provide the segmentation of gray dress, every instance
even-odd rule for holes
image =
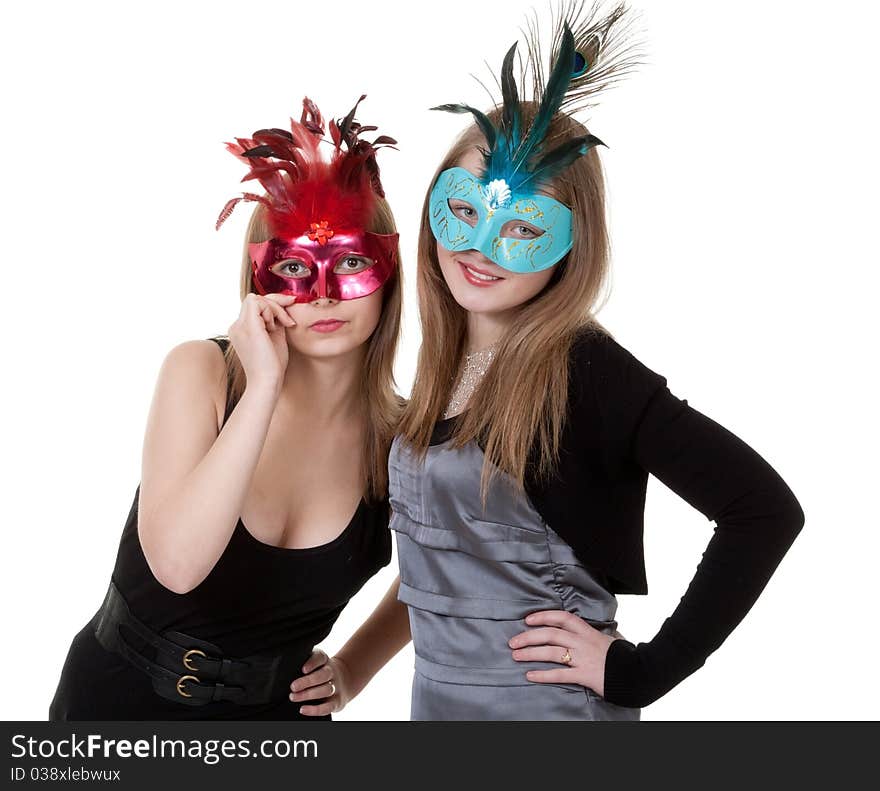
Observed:
[[[575,613],[608,635],[616,630],[617,600],[585,568],[568,545],[543,520],[524,494],[518,494],[508,476],[500,472],[493,480],[483,514],[478,490],[484,454],[476,442],[454,451],[446,440],[430,445],[424,463],[397,436],[391,446],[389,461],[389,493],[392,512],[390,526],[395,532],[401,581],[398,599],[408,605],[415,660],[411,705],[411,720],[640,720],[640,709],[614,705],[581,684],[533,682],[524,677],[528,669],[563,669],[562,663],[513,660],[507,641],[514,635],[531,628],[523,620],[531,611],[563,609]]]

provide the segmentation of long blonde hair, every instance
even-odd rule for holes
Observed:
[[[479,438],[485,439],[480,491],[485,506],[489,483],[500,468],[522,489],[533,444],[537,439],[536,473],[540,477],[549,476],[558,460],[560,435],[566,414],[569,384],[569,357],[572,343],[580,330],[608,333],[594,316],[609,273],[609,242],[606,225],[604,176],[596,148],[574,162],[548,189],[573,212],[573,246],[542,291],[517,309],[517,315],[499,341],[494,359],[457,422],[451,446],[456,448]],[[402,416],[399,434],[423,457],[430,442],[434,426],[448,402],[466,345],[467,313],[455,300],[443,277],[429,220],[430,185],[422,207],[417,259],[417,288],[422,340],[411,397]],[[486,143],[477,125],[471,125],[457,138],[439,165],[430,186],[443,170],[455,166],[466,150]],[[560,112],[552,120],[547,138],[558,142],[588,133],[583,124]],[[521,102],[524,125],[531,121],[538,106],[533,102]],[[487,114],[497,127],[502,110],[497,107]]]
[[[393,367],[399,336],[402,305],[402,291],[400,253],[398,246],[395,270],[384,285],[381,314],[378,325],[367,342],[367,350],[364,362],[360,401],[362,405],[366,436],[362,460],[362,466],[367,498],[375,502],[387,496],[388,486],[387,462],[389,449],[405,402],[395,391]],[[242,300],[250,293],[258,293],[255,287],[248,244],[268,240],[272,234],[266,219],[264,205],[258,204],[251,216],[245,236],[240,277],[240,296]],[[230,396],[233,403],[237,402],[246,387],[246,375],[232,344],[227,344],[225,355],[230,383]],[[377,196],[373,218],[367,230],[380,234],[395,233],[397,229],[390,207],[386,200]]]

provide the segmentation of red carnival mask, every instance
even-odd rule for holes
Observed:
[[[353,115],[363,95],[345,118],[328,122],[333,150],[329,161],[323,159],[317,147],[324,138],[324,123],[319,110],[308,98],[304,98],[301,122],[291,121],[291,132],[277,128],[258,130],[251,139],[236,138],[237,144],[227,143],[228,150],[251,167],[243,181],[256,179],[265,187],[267,195],[244,194],[227,202],[217,221],[218,229],[240,200],[262,202],[273,236],[268,241],[248,244],[255,286],[259,293],[281,293],[296,296],[296,302],[309,302],[319,297],[344,300],[367,296],[388,281],[397,268],[398,233],[378,234],[365,230],[375,210],[376,196],[384,196],[374,155],[379,146],[395,144],[395,139],[380,135],[372,143],[357,139],[360,133],[377,128],[359,125]]]

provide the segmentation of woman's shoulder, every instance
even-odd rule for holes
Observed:
[[[619,456],[628,445],[648,406],[658,394],[668,391],[666,377],[654,370],[604,329],[587,328],[581,331],[572,346],[571,384],[574,404],[570,417],[576,434],[582,435],[595,419],[599,422],[604,439],[611,449],[610,455]]]
[[[222,351],[226,351],[230,344],[230,340],[228,336],[224,335],[216,335],[212,336],[205,340],[219,347]]]
[[[612,391],[616,395],[634,395],[643,390],[653,391],[666,384],[666,378],[645,364],[628,348],[621,343],[604,327],[593,325],[587,325],[577,330],[571,346],[571,357],[575,376],[588,377],[595,386],[606,392]]]
[[[179,342],[167,351],[161,365],[157,386],[180,401],[191,402],[195,408],[197,402],[206,397],[211,399],[218,414],[222,416],[225,410],[227,387],[227,367],[224,353],[226,345],[217,341],[229,342],[220,335],[213,338],[191,339]]]
[[[220,372],[225,372],[226,366],[224,353],[229,340],[220,336],[204,339],[192,339],[179,342],[167,352],[163,361],[163,367],[190,379],[209,378],[213,381]]]

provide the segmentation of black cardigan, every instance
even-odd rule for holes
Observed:
[[[651,641],[636,644],[619,638],[610,645],[605,664],[604,697],[615,705],[646,707],[703,665],[749,611],[805,522],[804,512],[792,491],[767,461],[741,439],[670,392],[664,377],[649,369],[609,335],[596,331],[582,331],[573,345],[570,360],[569,410],[561,439],[560,460],[551,480],[540,481],[533,475],[535,446],[528,464],[525,485],[530,500],[547,524],[571,545],[577,556],[613,593],[647,594],[643,541],[643,525],[648,473],[653,475],[717,525],[685,595]],[[439,424],[432,442],[450,435],[455,419]]]

